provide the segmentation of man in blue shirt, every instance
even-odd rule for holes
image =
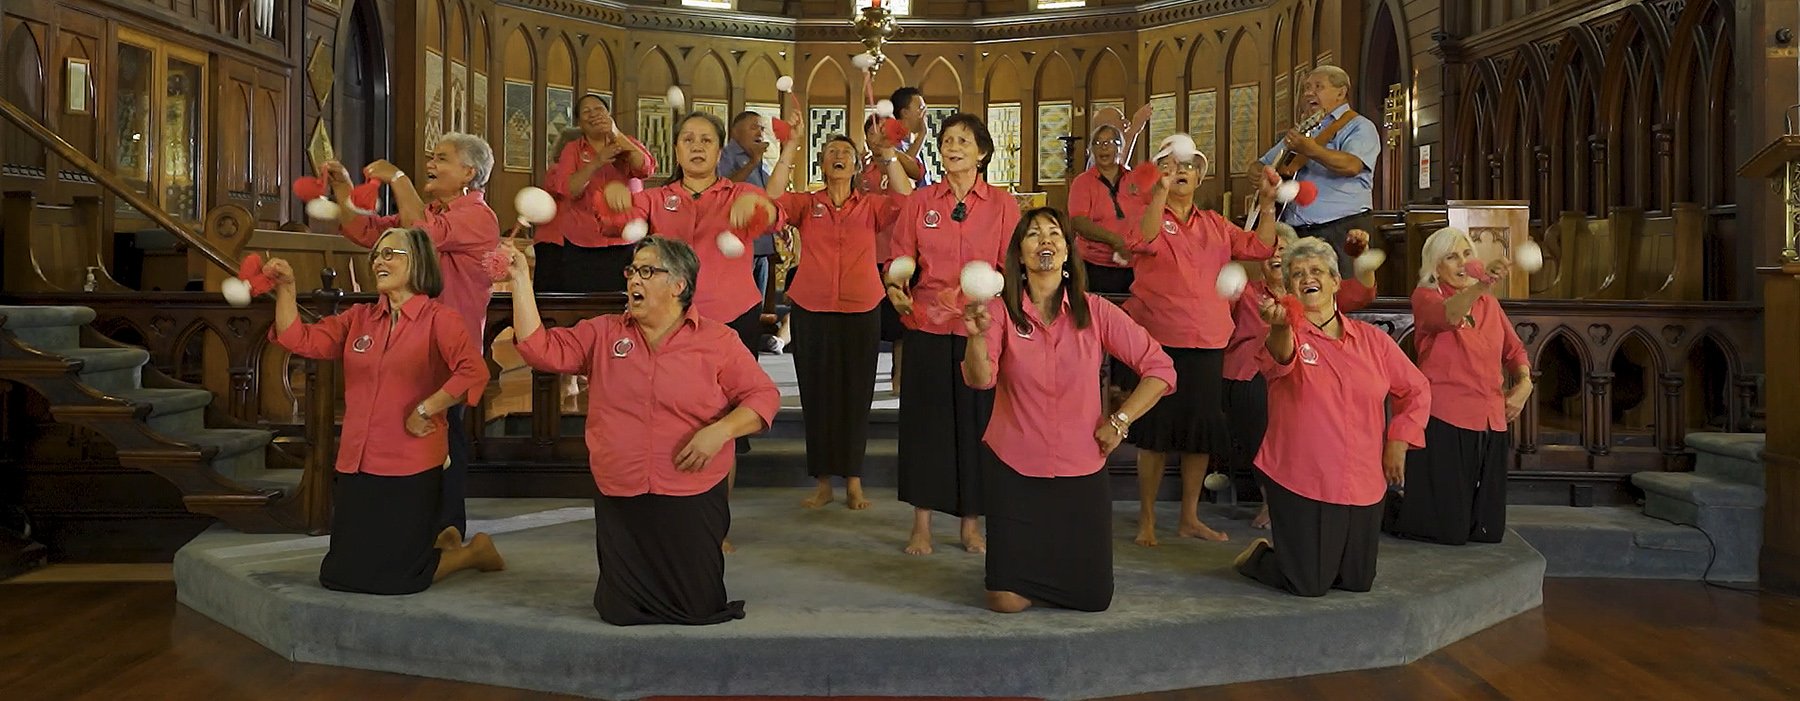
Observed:
[[[771,171],[763,157],[768,147],[768,141],[762,115],[752,111],[744,111],[733,118],[729,130],[730,138],[723,150],[716,168],[719,177],[765,188]],[[754,275],[759,286],[766,294],[769,282],[770,263],[776,253],[772,230],[756,238],[753,243]],[[772,198],[780,193],[771,193]]]
[[[1322,142],[1291,128],[1282,141],[1263,156],[1262,164],[1274,166],[1283,147],[1310,160],[1294,175],[1297,180],[1313,182],[1318,190],[1318,197],[1309,205],[1288,204],[1282,213],[1281,221],[1292,226],[1300,237],[1315,236],[1328,241],[1339,251],[1340,269],[1347,276],[1353,274],[1352,260],[1343,250],[1349,230],[1358,229],[1373,233],[1372,202],[1372,170],[1381,152],[1381,138],[1377,127],[1367,118],[1355,115]],[[1311,72],[1301,86],[1303,104],[1309,114],[1323,112],[1327,115],[1313,132],[1321,135],[1350,110],[1347,100],[1350,89],[1349,75],[1339,67],[1324,64]]]

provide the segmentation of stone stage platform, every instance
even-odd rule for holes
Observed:
[[[1225,545],[1168,537],[1156,549],[1135,546],[1136,503],[1116,502],[1116,598],[1110,611],[1095,614],[1035,609],[1010,617],[982,609],[983,559],[954,547],[955,521],[938,517],[936,554],[915,558],[901,552],[911,513],[888,492],[875,492],[876,508],[850,513],[840,502],[815,511],[798,508],[803,489],[744,489],[734,495],[732,540],[740,550],[727,558],[729,593],[747,601],[747,619],[710,627],[614,627],[600,622],[590,604],[596,574],[590,502],[566,500],[471,499],[472,530],[492,532],[510,568],[498,574],[460,573],[417,596],[383,597],[329,592],[315,582],[327,538],[241,534],[215,526],[181,550],[174,561],[178,600],[293,660],[616,699],[681,695],[778,695],[1098,697],[1404,664],[1541,603],[1545,559],[1512,533],[1497,546],[1444,547],[1384,539],[1374,591],[1304,599],[1274,592],[1232,572],[1229,563],[1254,534],[1244,514],[1213,506],[1203,517],[1232,536]]]

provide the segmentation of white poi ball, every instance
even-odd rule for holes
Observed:
[[[326,198],[317,198],[306,203],[305,210],[308,216],[313,219],[334,220],[340,218],[341,208],[336,203]]]
[[[728,230],[727,232],[721,232],[717,238],[717,244],[721,253],[728,258],[737,258],[743,255],[745,250],[743,242]]]
[[[1279,185],[1276,189],[1276,200],[1280,203],[1286,203],[1291,202],[1298,196],[1300,189],[1300,183],[1296,180],[1286,180]]]
[[[1227,474],[1219,472],[1214,472],[1207,475],[1203,480],[1203,484],[1206,489],[1215,492],[1219,492],[1223,491],[1230,486],[1231,480]]]
[[[666,93],[666,101],[669,107],[676,110],[682,110],[685,106],[685,93],[677,86],[671,86]]]
[[[916,260],[910,256],[899,256],[889,264],[886,275],[888,281],[901,285],[908,284],[916,270]]]
[[[793,90],[794,84],[794,77],[784,75],[778,78],[776,82],[777,90],[783,92],[789,92]]]
[[[1537,242],[1528,240],[1519,246],[1514,255],[1515,261],[1519,268],[1527,273],[1535,273],[1542,269],[1544,261],[1542,248]]]
[[[853,56],[851,60],[853,66],[860,70],[867,71],[874,65],[875,61],[873,55],[865,52]]]
[[[1132,262],[1116,251],[1112,253],[1112,262],[1118,267],[1128,267]]]
[[[643,219],[633,219],[623,226],[622,236],[628,242],[635,243],[645,238],[648,234],[648,227],[647,222]]]
[[[891,118],[894,114],[894,106],[891,100],[885,98],[875,102],[874,109],[876,115],[883,118]]]
[[[220,289],[228,303],[235,307],[244,307],[250,304],[252,297],[249,283],[239,278],[233,277],[222,281]]]
[[[557,208],[554,200],[548,192],[538,187],[528,186],[518,191],[515,197],[515,208],[521,219],[531,224],[541,224],[551,221],[555,216]]]
[[[988,263],[981,261],[970,261],[962,270],[960,281],[963,294],[973,301],[984,301],[996,297],[1001,293],[1004,283],[1004,277]]]
[[[1380,249],[1370,248],[1356,258],[1353,263],[1357,275],[1377,269],[1384,264],[1388,255]]]
[[[1223,298],[1229,300],[1235,300],[1243,293],[1248,281],[1248,277],[1242,266],[1235,263],[1229,263],[1221,269],[1216,279],[1216,288],[1219,295]]]

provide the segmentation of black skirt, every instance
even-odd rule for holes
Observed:
[[[336,473],[334,478],[331,544],[320,566],[319,581],[324,588],[340,591],[387,595],[410,594],[426,590],[433,582],[441,553],[434,545],[442,492],[443,469],[439,466],[415,475],[400,477],[375,476],[363,473]]]
[[[1500,543],[1505,530],[1506,480],[1512,449],[1510,435],[1507,431],[1474,431],[1456,427],[1434,417],[1425,428],[1426,447],[1408,452],[1403,492],[1388,492],[1382,528],[1396,537],[1458,546],[1470,542]]]
[[[1084,267],[1087,273],[1088,287],[1089,291],[1100,294],[1128,294],[1135,278],[1134,269],[1127,267],[1116,267],[1088,264]]]
[[[715,486],[706,492],[692,496],[642,495],[627,497],[596,496],[595,503],[596,549],[599,573],[593,604],[603,621],[616,625],[668,624],[709,625],[744,618],[744,601],[727,601],[724,578],[725,564],[721,547],[731,524],[725,479]]]
[[[1254,462],[1266,432],[1268,420],[1267,387],[1265,379],[1258,374],[1248,381],[1224,380],[1224,409],[1229,435],[1230,449],[1225,456],[1224,465],[1219,469],[1230,476],[1237,485],[1239,494],[1255,494]]]
[[[973,390],[964,381],[959,367],[967,346],[967,338],[909,330],[906,334],[902,377],[903,385],[898,420],[898,483],[900,500],[914,506],[962,517],[975,517],[983,514],[982,471],[998,461],[982,440],[994,404],[994,390]]]
[[[547,292],[556,292],[563,291],[564,271],[563,258],[564,244],[557,243],[537,242],[532,245],[534,257],[533,272],[533,286],[536,291]]]
[[[1163,348],[1171,358],[1176,372],[1176,387],[1173,394],[1164,397],[1133,424],[1126,442],[1142,450],[1210,455],[1225,454],[1230,448],[1229,432],[1223,410],[1223,349]],[[1138,377],[1126,367],[1118,385],[1129,391],[1138,385]]]
[[[891,343],[901,340],[907,330],[898,313],[892,305],[891,301],[884,297],[878,308],[880,317],[880,341]]]
[[[566,243],[562,244],[536,243],[534,247],[536,262],[533,279],[535,289],[544,292],[595,293],[622,293],[625,289],[624,268],[630,265],[636,246],[628,245],[585,247]]]
[[[762,337],[768,330],[761,320],[762,312],[762,305],[758,304],[726,324],[738,334],[741,342],[753,356],[759,355],[763,347]]]
[[[816,313],[794,305],[791,311],[793,352],[806,436],[808,474],[814,477],[828,476],[861,477],[879,353],[879,316],[875,310],[858,313]]]
[[[1041,478],[1024,476],[996,460],[988,482],[986,590],[1014,592],[1037,603],[1081,611],[1105,611],[1110,605],[1114,590],[1112,562],[1112,505],[1109,483],[1104,469],[1082,477]]]

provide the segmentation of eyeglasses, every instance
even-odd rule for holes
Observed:
[[[381,248],[369,251],[369,257],[371,262],[378,261],[389,262],[393,261],[396,256],[407,256],[409,252],[405,250],[392,248]]]
[[[638,279],[647,280],[660,273],[669,273],[669,269],[658,267],[645,265],[643,266],[628,266],[623,269],[624,276],[628,279],[635,275]]]

